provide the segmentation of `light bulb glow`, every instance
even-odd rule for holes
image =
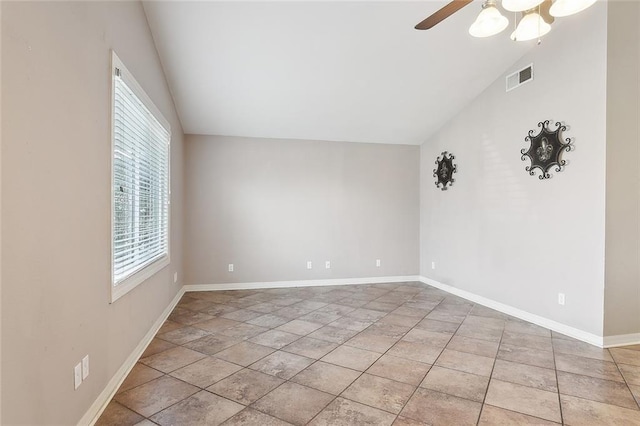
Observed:
[[[496,7],[492,5],[485,6],[469,29],[470,36],[479,37],[488,37],[499,33],[507,27],[509,23],[508,19],[502,15]]]
[[[545,0],[502,0],[502,7],[506,10],[512,12],[520,12],[535,8],[536,7],[541,4]]]
[[[551,26],[545,22],[537,12],[529,12],[521,20],[516,29],[511,35],[511,39],[515,41],[526,41],[541,37],[546,34],[551,30]]]
[[[584,10],[594,4],[597,0],[556,0],[552,5],[549,11],[550,14],[555,17],[563,17],[575,14]]]

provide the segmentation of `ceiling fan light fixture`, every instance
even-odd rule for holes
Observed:
[[[527,12],[520,21],[515,31],[511,34],[510,38],[515,41],[526,41],[542,37],[551,30],[551,26],[547,23],[544,20],[535,10]]]
[[[494,0],[486,0],[482,7],[482,10],[474,22],[469,29],[469,34],[475,37],[488,37],[500,33],[508,26],[509,22],[507,18],[503,16],[497,8]]]
[[[545,0],[502,0],[502,7],[506,10],[512,12],[522,12],[536,7],[541,4]]]
[[[562,17],[569,16],[582,11],[594,4],[597,0],[555,0],[549,11],[550,14],[555,17]]]

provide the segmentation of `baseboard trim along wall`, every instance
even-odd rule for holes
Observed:
[[[178,292],[172,301],[162,313],[136,347],[111,379],[95,401],[79,422],[77,426],[94,425],[109,403],[114,396],[116,392],[156,334],[182,297],[185,291],[183,286]]]
[[[496,301],[475,294],[464,290],[447,285],[426,277],[421,276],[419,280],[424,283],[473,302],[495,310],[538,325],[568,336],[599,347],[604,347],[603,337],[548,319]]]
[[[386,283],[413,282],[420,281],[420,276],[414,275],[410,276],[389,276],[362,278],[329,279],[311,280],[275,281],[265,282],[250,282],[230,283],[185,285],[184,287],[186,292],[201,291],[242,290],[253,289],[284,288],[319,286],[331,286]]]
[[[640,344],[640,333],[634,333],[632,334],[605,336],[604,339],[604,347],[607,348],[632,345]]]

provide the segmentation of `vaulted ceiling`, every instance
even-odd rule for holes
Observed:
[[[381,2],[372,1],[274,2],[215,2],[156,1],[143,3],[185,133],[380,143],[421,144],[506,70],[535,43],[515,43],[508,38],[508,31],[488,39],[475,39],[466,32],[480,10],[480,2],[474,2],[431,30],[419,31],[412,27],[448,2],[443,1]]]

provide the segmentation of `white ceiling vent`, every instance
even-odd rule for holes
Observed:
[[[524,84],[533,80],[533,63],[524,68],[511,74],[506,77],[506,91],[508,92]]]

